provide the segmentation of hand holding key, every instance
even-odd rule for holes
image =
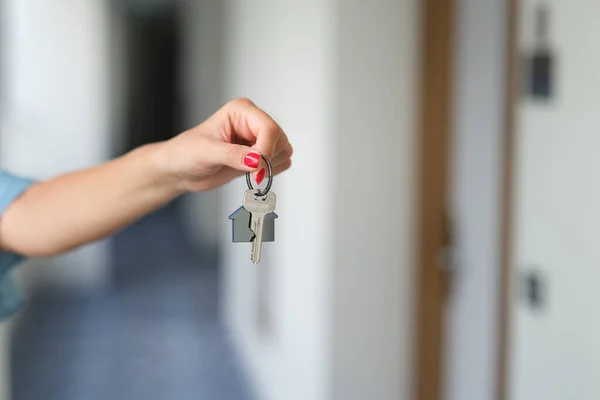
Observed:
[[[179,135],[161,145],[160,154],[156,158],[162,169],[168,171],[182,191],[199,191],[210,190],[220,186],[247,172],[252,172],[259,185],[266,174],[266,165],[261,162],[261,155],[267,156],[272,164],[273,174],[278,174],[290,168],[293,150],[288,138],[279,125],[266,113],[248,99],[238,99],[228,103],[202,124]]]
[[[266,172],[266,165],[261,160],[261,155],[268,157],[275,175],[288,169],[291,164],[292,148],[283,130],[269,115],[246,98],[230,101],[203,123],[166,141],[144,145],[120,157],[100,165],[76,171],[33,185],[31,181],[0,174],[4,181],[15,182],[20,194],[11,201],[11,206],[3,212],[0,222],[0,250],[36,257],[54,256],[106,237],[159,208],[188,191],[200,191],[214,189],[247,172],[252,173],[259,185]],[[246,230],[241,223],[243,211],[237,216],[238,237],[252,238],[247,218]],[[267,226],[273,228],[274,213],[266,219]],[[272,241],[272,230],[266,229],[264,239]]]

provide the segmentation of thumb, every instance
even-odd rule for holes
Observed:
[[[227,166],[240,171],[256,171],[259,167],[262,161],[260,153],[253,149],[247,146],[239,145],[216,141],[213,142],[214,148],[210,153],[211,162],[217,164]]]

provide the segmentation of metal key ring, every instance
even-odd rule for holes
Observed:
[[[259,191],[256,195],[256,196],[261,197],[265,196],[270,190],[272,185],[273,179],[273,173],[272,166],[270,162],[266,156],[262,155],[261,156],[262,158],[265,162],[267,166],[269,175],[268,177],[268,181],[267,185],[263,191]],[[251,176],[250,172],[246,172],[246,180],[249,190],[258,190],[252,186]]]

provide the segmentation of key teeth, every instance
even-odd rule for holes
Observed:
[[[251,252],[251,256],[250,258],[253,264],[256,265],[259,263],[259,260],[256,258],[254,250],[254,245],[252,245]]]
[[[254,251],[254,240],[256,239],[256,235],[253,235],[253,236],[250,243],[251,243],[251,255],[250,259],[255,266],[256,264],[257,266],[258,262],[255,258]]]

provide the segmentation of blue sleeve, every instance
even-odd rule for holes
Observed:
[[[13,253],[4,252],[0,249],[0,320],[8,317],[18,310],[22,302],[22,297],[19,290],[10,274],[12,267],[22,260],[22,257]],[[0,218],[8,206],[26,190],[33,182],[30,180],[19,177],[0,171]]]

